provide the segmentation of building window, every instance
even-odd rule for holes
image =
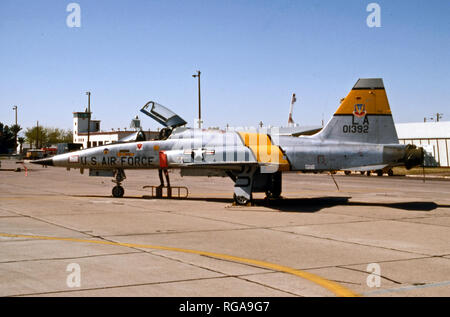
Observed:
[[[97,145],[97,141],[93,141],[92,144],[93,142],[93,147],[96,147]]]
[[[103,141],[100,141],[98,142],[99,146],[103,145]]]

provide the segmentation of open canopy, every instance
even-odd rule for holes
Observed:
[[[188,123],[176,114],[167,108],[153,101],[149,101],[140,111],[145,114],[149,116],[161,124],[166,127],[175,128],[186,124]]]

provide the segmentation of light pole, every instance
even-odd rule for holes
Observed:
[[[200,130],[202,126],[201,115],[201,94],[200,83],[200,79],[201,73],[199,69],[197,72],[198,73],[191,76],[198,79],[198,117],[198,127]]]
[[[88,122],[87,139],[87,148],[90,148],[90,121],[91,117],[90,102],[90,97],[91,93],[89,91],[85,93],[88,97]]]
[[[36,144],[35,146],[37,150],[39,147],[39,121],[37,121],[36,130]]]
[[[13,108],[13,109],[15,112],[15,129],[17,129],[18,126],[17,125],[18,122],[17,117],[17,112],[18,108],[16,104]],[[15,133],[15,151],[17,154],[17,130],[15,130],[14,135]]]

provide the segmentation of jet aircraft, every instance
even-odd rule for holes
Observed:
[[[347,96],[342,101],[331,119],[320,132],[312,135],[291,136],[258,130],[254,132],[244,131],[228,131],[187,128],[184,120],[165,107],[153,101],[149,102],[140,110],[164,126],[158,140],[145,141],[141,139],[129,142],[110,144],[63,154],[48,158],[32,161],[32,163],[68,168],[89,169],[89,176],[105,176],[114,177],[115,186],[112,191],[113,197],[123,197],[124,190],[121,184],[125,178],[125,169],[160,169],[160,190],[164,185],[162,174],[164,170],[170,187],[167,169],[181,169],[182,175],[209,175],[230,177],[234,183],[234,200],[236,204],[243,205],[250,203],[254,192],[265,192],[269,199],[281,198],[282,186],[282,172],[317,172],[341,170],[354,170],[367,171],[402,164],[409,169],[423,163],[423,148],[399,143],[382,78],[364,78],[358,80]]]

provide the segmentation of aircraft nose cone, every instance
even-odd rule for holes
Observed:
[[[51,158],[43,158],[45,159],[34,160],[29,163],[37,164],[45,166],[51,166],[55,165],[53,163],[53,159]]]

